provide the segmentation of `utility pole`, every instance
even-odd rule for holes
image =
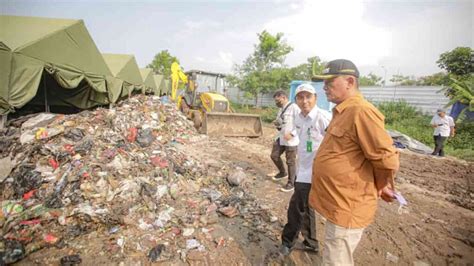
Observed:
[[[381,67],[384,71],[384,76],[383,87],[386,87],[386,82],[387,72],[387,68],[386,70],[385,66],[381,66]]]

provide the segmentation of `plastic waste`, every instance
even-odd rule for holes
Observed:
[[[0,183],[2,183],[10,174],[13,168],[13,165],[11,160],[10,157],[6,157],[1,159],[0,160]]]
[[[78,265],[82,263],[82,259],[81,259],[80,255],[76,254],[75,255],[71,255],[65,256],[60,259],[60,265],[63,266],[69,266]]]
[[[153,130],[150,128],[146,128],[148,129],[144,129],[140,130],[136,139],[136,142],[142,147],[147,147],[151,145],[155,139],[154,135],[153,134]]]
[[[25,247],[19,241],[2,239],[0,237],[0,265],[6,265],[14,263],[24,258],[26,254],[25,249]]]
[[[159,244],[154,247],[148,252],[148,257],[150,262],[155,262],[159,260],[162,253],[165,249],[165,245],[161,244]]]
[[[241,169],[237,169],[237,170],[228,176],[227,179],[229,183],[230,184],[234,186],[238,186],[246,179],[246,175]]]

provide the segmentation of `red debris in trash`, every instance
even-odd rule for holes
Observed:
[[[36,189],[32,190],[28,192],[23,195],[23,200],[27,200],[34,196],[34,195],[36,191]]]
[[[172,227],[171,230],[172,233],[176,235],[180,235],[181,234],[181,230],[180,229],[176,227]]]
[[[221,247],[225,246],[225,238],[221,236],[221,237],[215,240],[216,246],[217,247]]]
[[[57,169],[59,166],[59,164],[55,159],[51,158],[48,160],[50,166],[54,168],[52,169]]]
[[[10,232],[6,234],[3,236],[5,239],[16,240],[21,242],[28,243],[32,241],[33,239],[31,230],[27,230],[23,229],[25,230],[21,230],[15,233],[14,232]]]
[[[158,156],[155,156],[150,158],[151,159],[151,163],[155,166],[157,166],[161,168],[167,168],[168,166],[168,161],[165,159]]]
[[[63,146],[66,151],[70,154],[73,155],[75,154],[74,147],[75,146],[68,144],[66,144]]]
[[[105,150],[102,153],[102,157],[109,159],[111,159],[115,157],[117,153],[118,152],[114,149],[109,149],[109,148]]]
[[[34,219],[32,220],[22,221],[21,220],[20,225],[33,225],[40,224],[41,222],[41,220],[39,219]]]
[[[233,206],[225,206],[227,207],[223,207],[218,210],[221,213],[230,218],[234,217],[240,214],[239,210]]]
[[[123,155],[128,155],[128,154],[123,148],[119,148],[118,147],[117,152]]]
[[[190,199],[188,199],[186,203],[187,203],[190,208],[197,208],[198,206],[198,202]]]
[[[129,135],[127,136],[127,140],[132,143],[135,142],[138,132],[137,128],[133,127],[129,129]]]
[[[184,139],[180,138],[174,138],[174,141],[181,144],[185,144],[186,142]]]
[[[59,239],[59,238],[51,234],[45,234],[43,238],[43,240],[47,243],[51,244],[55,244]]]

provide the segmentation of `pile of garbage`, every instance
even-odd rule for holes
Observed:
[[[211,171],[201,161],[186,155],[186,144],[206,140],[206,136],[198,134],[189,120],[176,110],[175,105],[161,102],[158,96],[137,95],[109,109],[100,108],[71,115],[63,115],[42,113],[11,121],[0,132],[0,235],[0,264],[18,262],[37,250],[50,247],[65,251],[60,260],[60,264],[71,265],[81,263],[81,255],[92,249],[92,237],[102,246],[90,251],[109,255],[110,260],[119,262],[126,257],[138,253],[148,257],[148,261],[185,260],[191,252],[205,252],[211,248],[219,248],[232,239],[215,238],[211,235],[212,225],[218,222],[219,217],[240,217],[249,221],[244,224],[275,238],[278,230],[273,233],[269,228],[276,220],[239,186],[245,177],[243,170],[221,171]]]

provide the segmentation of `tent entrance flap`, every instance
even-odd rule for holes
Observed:
[[[99,98],[107,98],[107,94],[98,92],[91,88],[87,81],[83,79],[76,88],[69,89],[61,87],[53,76],[44,70],[36,95],[27,104],[15,112],[15,116],[21,114],[36,112],[50,111],[54,113],[65,113],[67,114],[79,112],[84,109],[88,109],[97,106],[103,105],[105,103],[94,101]]]

